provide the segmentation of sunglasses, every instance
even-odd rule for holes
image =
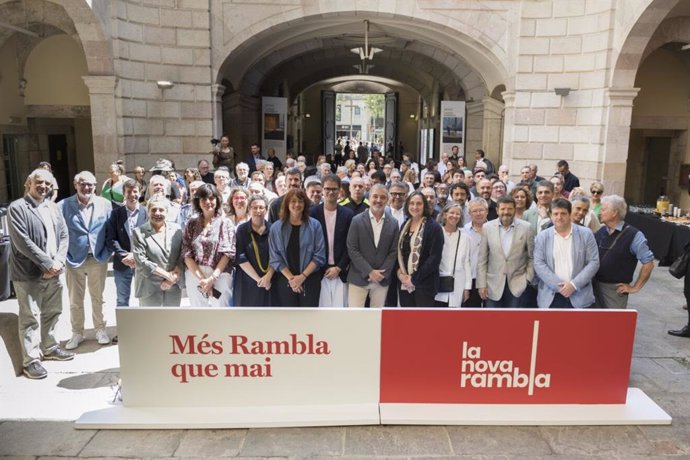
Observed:
[[[590,193],[593,194],[600,195],[604,192],[600,190],[591,190]]]

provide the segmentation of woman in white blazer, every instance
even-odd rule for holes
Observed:
[[[449,292],[439,292],[435,297],[436,307],[448,307],[455,308],[459,307],[468,299],[472,285],[472,277],[470,265],[470,253],[469,240],[462,230],[463,224],[462,220],[463,212],[461,205],[454,203],[447,204],[439,215],[438,220],[443,228],[444,242],[441,262],[439,268],[441,280],[441,289],[443,289],[444,277],[453,276],[453,290]]]

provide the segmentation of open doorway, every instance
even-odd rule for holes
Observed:
[[[347,159],[349,151],[353,150],[357,159],[366,158],[372,150],[377,149],[384,152],[384,104],[385,98],[383,94],[336,93],[335,116],[336,152],[341,149],[345,159]]]

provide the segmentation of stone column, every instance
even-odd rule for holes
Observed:
[[[117,141],[117,119],[115,99],[115,90],[118,79],[114,76],[82,76],[89,91],[91,108],[91,116],[94,162],[94,172],[99,179],[107,175],[108,165],[121,158]]]
[[[501,93],[504,101],[503,136],[502,159],[502,164],[509,164],[509,169],[514,176],[517,172],[519,176],[519,169],[524,165],[524,161],[515,161],[513,145],[514,139],[513,131],[515,123],[515,107],[516,93],[512,91],[508,91]]]
[[[482,99],[483,109],[483,118],[482,141],[483,148],[492,161],[494,161],[497,168],[503,161],[501,140],[502,124],[502,115],[504,108],[504,104],[497,100],[490,97],[485,97]]]
[[[625,181],[629,144],[631,120],[633,107],[633,101],[639,92],[639,88],[608,88],[605,93],[606,117],[603,158],[601,162],[601,171],[596,176],[604,178],[604,185],[607,194],[613,194],[624,195]]]
[[[226,89],[225,85],[215,84],[211,86],[213,110],[212,113],[212,123],[213,137],[219,139],[224,134],[223,129],[223,96]]]

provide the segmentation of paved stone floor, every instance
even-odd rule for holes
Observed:
[[[99,347],[93,339],[92,329],[74,362],[47,362],[49,377],[41,381],[31,381],[15,375],[7,350],[8,332],[4,331],[0,341],[0,458],[32,459],[97,458],[384,458],[617,458],[656,458],[670,456],[690,459],[690,340],[668,336],[665,330],[682,326],[688,318],[683,309],[682,281],[673,279],[664,268],[657,268],[645,289],[631,298],[631,305],[638,307],[639,315],[630,386],[641,388],[674,418],[671,426],[631,426],[597,427],[581,426],[547,427],[390,426],[223,430],[75,430],[71,423],[85,411],[108,407],[112,402],[118,375],[117,345]],[[66,341],[70,335],[68,308],[65,299],[65,312],[58,327],[58,337]],[[0,316],[16,313],[16,300],[0,302]],[[109,276],[106,291],[106,305],[112,307],[115,297],[114,281]],[[107,308],[108,324],[115,325],[113,309]],[[114,326],[109,328],[111,335],[116,332]]]

